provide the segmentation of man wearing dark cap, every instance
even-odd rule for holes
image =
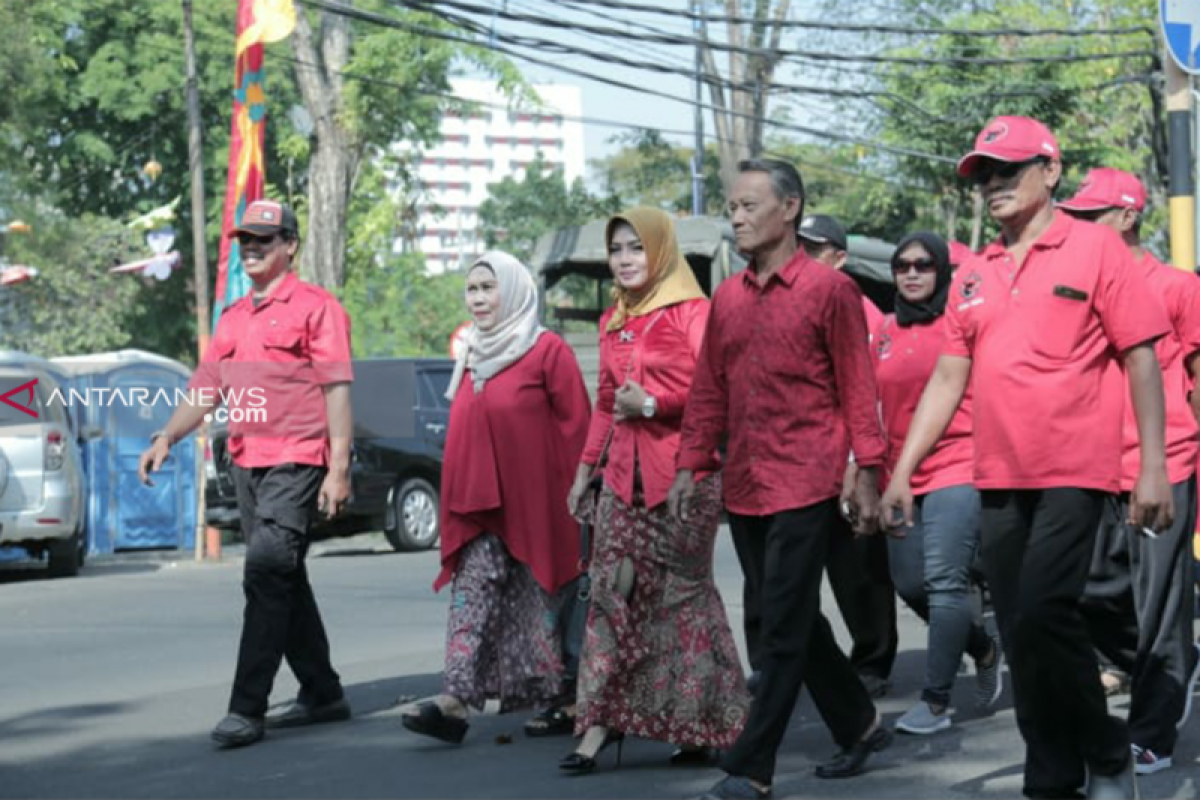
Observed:
[[[887,542],[883,536],[855,537],[847,524],[838,523],[841,530],[831,538],[826,570],[839,610],[853,642],[849,659],[873,698],[883,697],[889,689],[891,672],[898,647],[898,638],[895,592],[889,573]],[[803,217],[798,231],[801,245],[810,257],[840,271],[848,260],[848,239],[844,228],[836,218],[828,215],[814,214]],[[870,334],[883,322],[883,314],[865,295],[861,301]],[[851,465],[845,482],[852,486],[855,470]],[[755,651],[747,642],[753,666]]]
[[[309,529],[318,510],[333,517],[348,499],[352,423],[350,405],[350,321],[337,300],[322,288],[300,281],[290,268],[299,245],[297,219],[289,207],[264,199],[249,204],[234,232],[252,291],[224,310],[213,338],[189,384],[190,402],[179,405],[165,428],[151,437],[151,446],[141,456],[138,475],[146,484],[168,456],[171,445],[191,432],[218,406],[226,406],[241,525],[246,544],[243,582],[245,609],[236,671],[227,715],[211,733],[215,743],[224,748],[253,744],[263,738],[265,727],[289,727],[348,719],[350,712],[339,678],[330,663],[329,646],[305,567]],[[301,685],[297,700],[281,712],[266,716],[273,681],[284,657]]]
[[[1195,522],[1196,496],[1195,468],[1200,449],[1200,432],[1187,396],[1200,374],[1200,281],[1192,274],[1162,264],[1141,246],[1139,232],[1147,191],[1135,175],[1112,168],[1096,168],[1087,173],[1076,195],[1058,206],[1077,219],[1092,221],[1115,230],[1130,248],[1152,291],[1165,307],[1172,330],[1155,344],[1165,388],[1167,470],[1176,511],[1174,523],[1155,537],[1125,523],[1141,460],[1138,433],[1131,406],[1125,404],[1121,494],[1106,498],[1083,606],[1092,636],[1101,653],[1131,677],[1131,701],[1128,719],[1137,774],[1149,774],[1170,768],[1179,728],[1187,718],[1193,686],[1200,673],[1200,659],[1193,637],[1194,604],[1193,563],[1189,545]]]
[[[921,400],[883,502],[884,519],[912,524],[911,474],[948,425],[970,381],[974,396],[975,485],[981,490],[982,558],[1012,678],[1016,718],[1027,747],[1023,789],[1027,797],[1077,797],[1085,783],[1090,798],[1130,798],[1138,796],[1127,728],[1107,712],[1096,656],[1080,607],[1105,498],[1120,491],[1124,381],[1127,374],[1141,445],[1141,463],[1129,506],[1129,523],[1157,534],[1172,524],[1172,500],[1165,459],[1163,384],[1153,343],[1171,330],[1167,317],[1121,238],[1107,228],[1075,220],[1054,208],[1053,195],[1062,175],[1059,145],[1045,125],[1026,117],[998,117],[987,124],[957,171],[978,184],[990,214],[1000,224],[1001,236],[960,267],[954,277],[946,310],[946,345]]]

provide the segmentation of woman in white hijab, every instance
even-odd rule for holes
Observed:
[[[466,332],[448,395],[452,400],[441,485],[441,571],[434,584],[435,591],[450,582],[452,598],[448,622],[443,693],[402,715],[402,724],[410,730],[459,744],[467,732],[467,707],[481,709],[487,699],[498,699],[502,712],[553,702],[563,694],[563,672],[556,622],[555,593],[579,575],[579,528],[566,509],[572,473],[584,446],[589,422],[589,399],[574,355],[562,339],[538,325],[537,288],[527,268],[509,254],[492,250],[480,256],[467,273],[465,299],[473,323]]]

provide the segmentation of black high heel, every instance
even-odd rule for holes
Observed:
[[[597,757],[611,744],[615,743],[617,747],[616,752],[616,767],[620,767],[624,737],[624,733],[609,730],[606,734],[604,740],[593,756],[588,756],[576,751],[569,754],[560,761],[559,768],[574,775],[580,775],[589,773],[595,770],[597,766]]]

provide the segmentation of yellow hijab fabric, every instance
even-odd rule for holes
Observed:
[[[606,227],[605,243],[610,246],[614,231],[620,224],[628,224],[635,230],[646,254],[648,270],[648,280],[636,303],[629,292],[617,285],[613,287],[612,293],[616,310],[606,325],[606,331],[616,330],[624,326],[628,318],[644,315],[661,308],[705,296],[692,270],[679,248],[672,217],[664,211],[654,208],[640,207],[626,211],[611,218]]]

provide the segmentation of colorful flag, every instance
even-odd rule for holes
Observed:
[[[263,155],[266,114],[263,63],[263,44],[287,38],[295,27],[295,10],[291,0],[239,0],[237,22],[232,130],[226,192],[212,322],[214,332],[223,309],[249,291],[250,282],[245,273],[238,245],[227,235],[239,224],[246,206],[263,196],[265,167]]]

